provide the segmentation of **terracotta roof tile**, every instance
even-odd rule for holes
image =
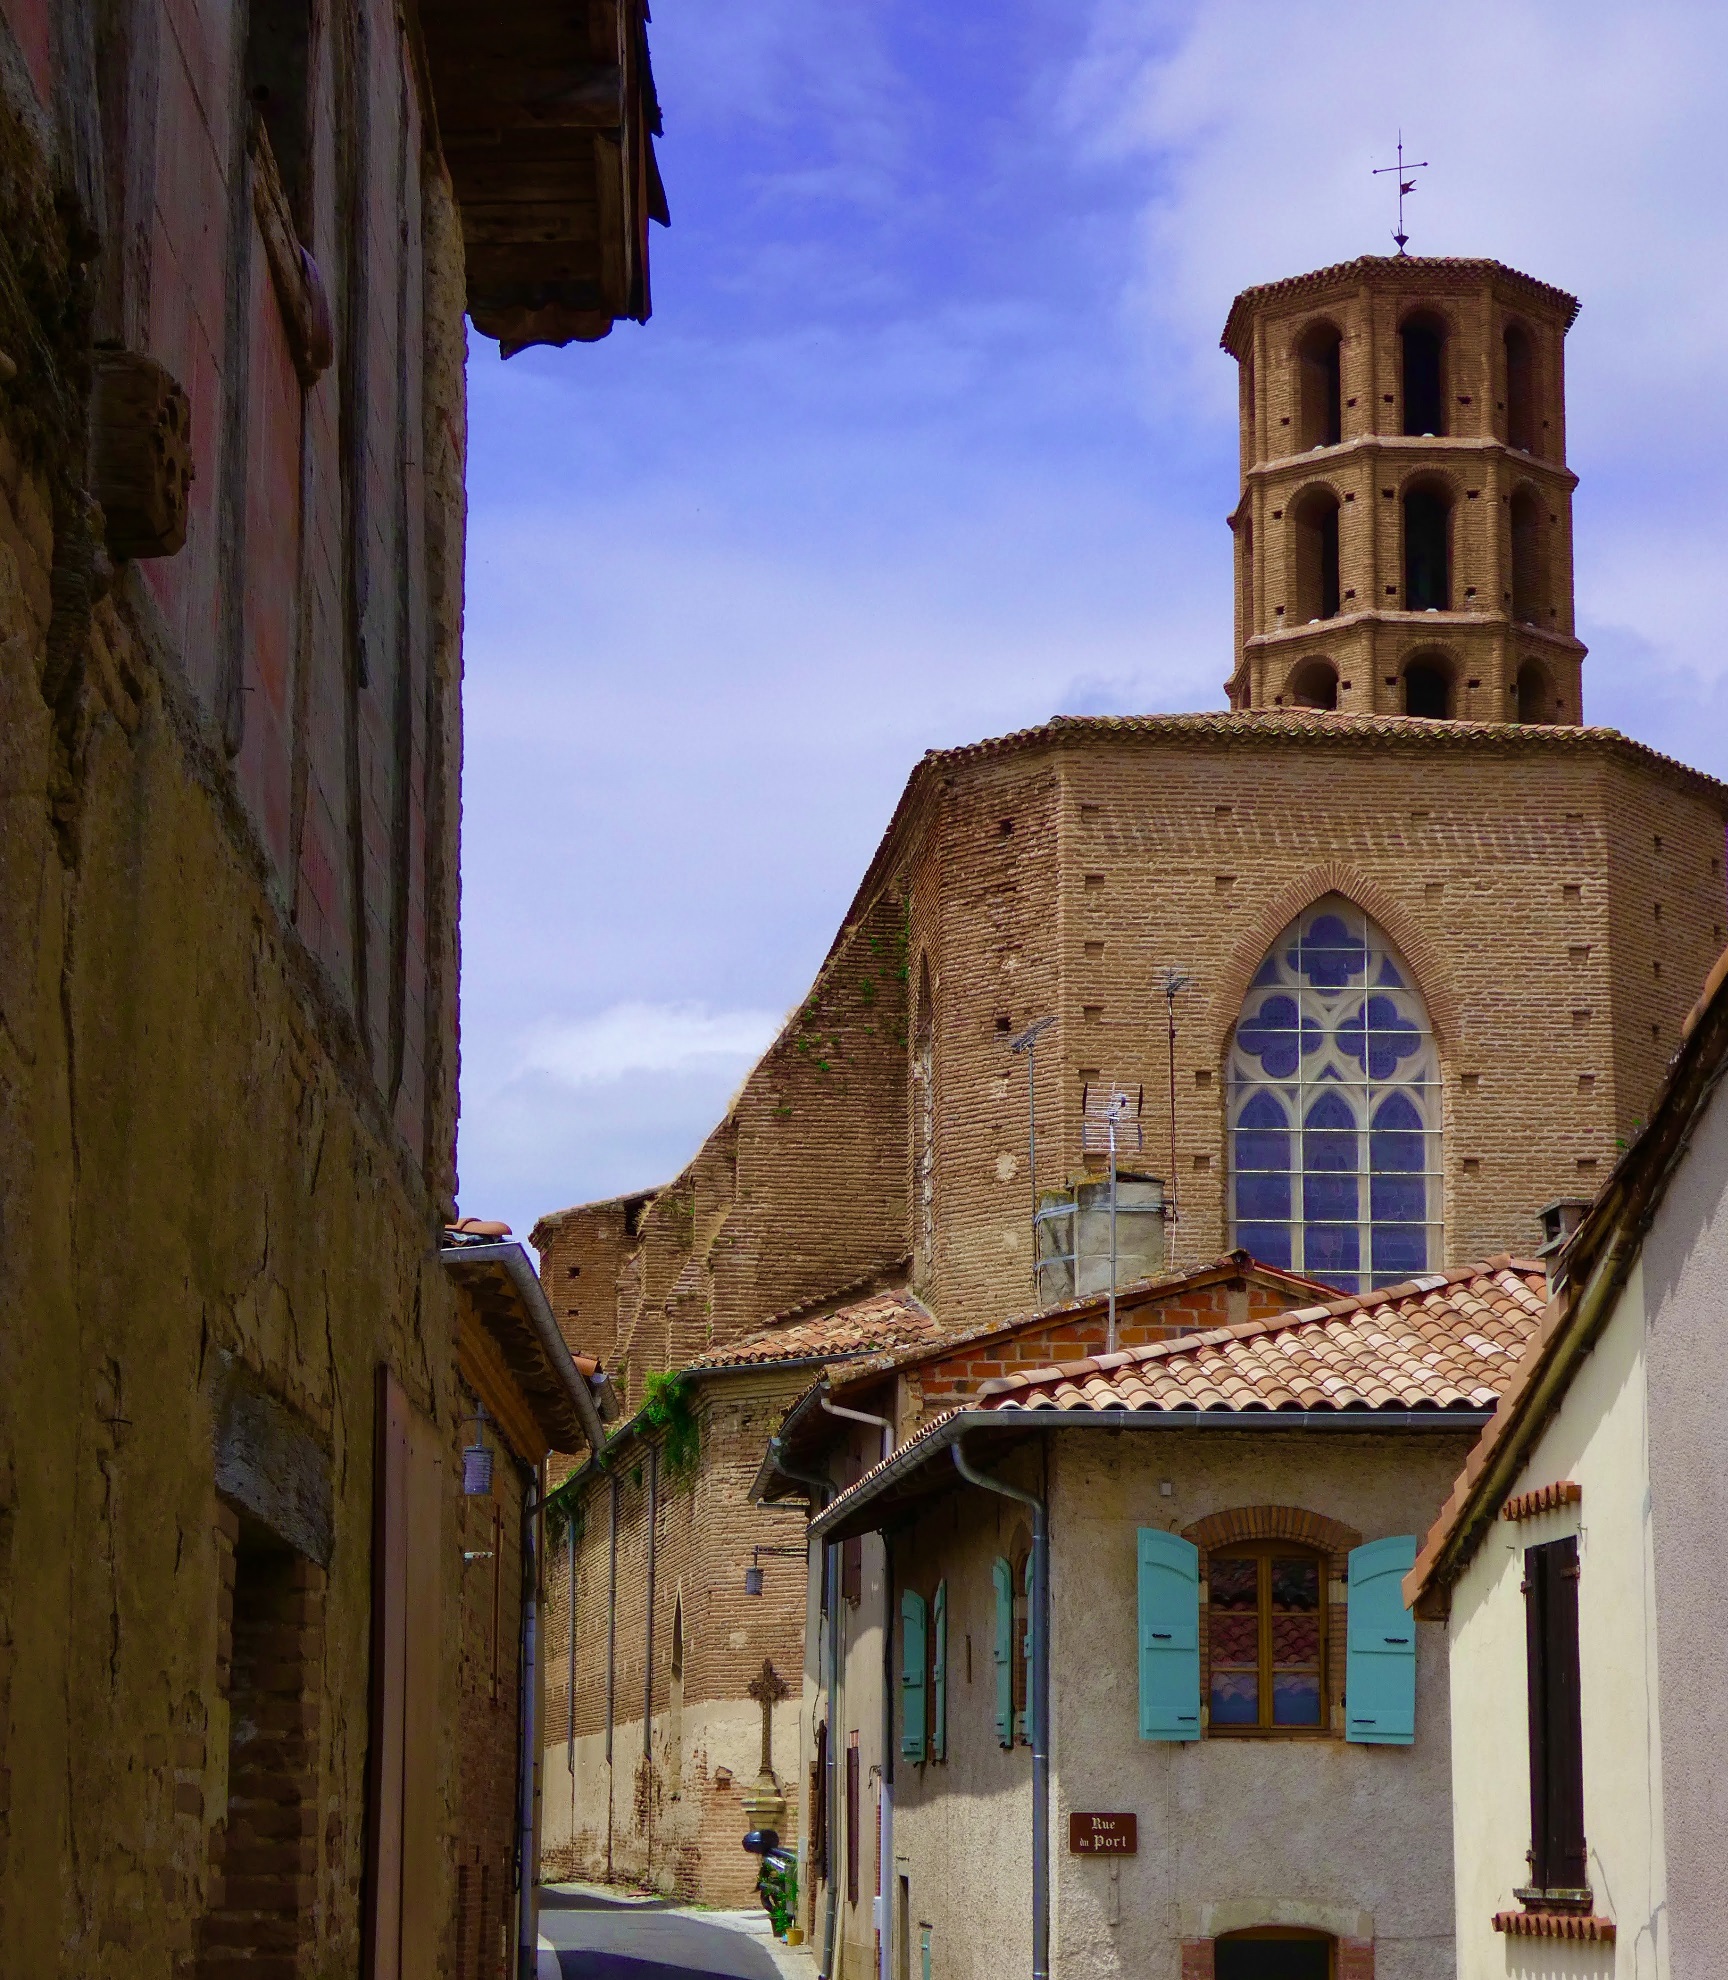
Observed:
[[[1483,1410],[1493,1408],[1541,1320],[1546,1302],[1546,1270],[1538,1263],[1502,1256],[1476,1266],[1209,1332],[986,1381],[977,1393],[979,1406],[991,1409],[1132,1410]]]
[[[690,1366],[693,1372],[796,1361],[839,1358],[936,1340],[941,1330],[934,1316],[909,1292],[887,1290],[817,1318],[775,1325],[695,1360]]]

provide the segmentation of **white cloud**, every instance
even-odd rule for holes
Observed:
[[[548,1075],[569,1087],[614,1082],[632,1075],[708,1073],[734,1066],[740,1073],[757,1059],[781,1029],[784,1017],[761,1010],[711,1011],[698,1003],[621,1002],[587,1018],[549,1021],[533,1028],[523,1041],[517,1075]]]

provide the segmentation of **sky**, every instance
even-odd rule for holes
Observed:
[[[1393,145],[1431,162],[1406,210],[1413,253],[1497,256],[1583,299],[1568,345],[1568,408],[1586,716],[1728,777],[1728,650],[1717,632],[1728,521],[1728,393],[1725,382],[1728,9],[1655,0],[1460,0],[1426,11],[1356,0],[731,0],[656,0],[650,40],[667,129],[658,149],[674,225],[651,233],[654,316],[597,344],[500,359],[481,339],[471,345],[464,774],[461,1209],[528,1229],[543,1211],[665,1182],[685,1164],[812,977],[919,755],[1066,714],[1218,708],[1232,639],[1229,512],[1237,496],[1235,369],[1217,338],[1240,288],[1391,246]]]

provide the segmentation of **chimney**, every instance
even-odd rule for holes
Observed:
[[[1551,1201],[1537,1212],[1543,1240],[1536,1256],[1547,1264],[1550,1291],[1555,1286],[1560,1254],[1590,1208],[1589,1199],[1562,1198]]]

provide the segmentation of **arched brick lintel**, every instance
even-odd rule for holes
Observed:
[[[1459,1002],[1444,964],[1413,915],[1374,880],[1346,861],[1329,861],[1314,866],[1288,884],[1258,912],[1238,940],[1211,1000],[1209,1025],[1214,1058],[1223,1059],[1252,980],[1274,943],[1302,912],[1329,893],[1338,893],[1351,901],[1383,929],[1413,970],[1441,1048],[1455,1047],[1459,1034]]]
[[[1348,1553],[1363,1542],[1361,1533],[1341,1522],[1303,1508],[1278,1505],[1261,1505],[1228,1509],[1204,1517],[1183,1529],[1183,1535],[1201,1551],[1203,1570],[1206,1556],[1213,1550],[1252,1541],[1289,1540],[1328,1554],[1331,1577],[1341,1580],[1347,1573]]]

